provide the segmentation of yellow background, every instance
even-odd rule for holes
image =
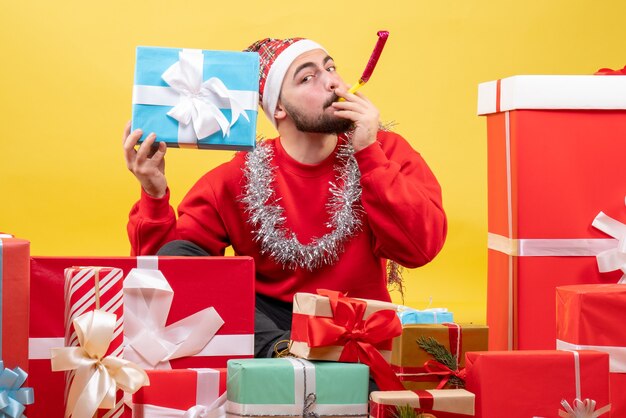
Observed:
[[[0,16],[1,63],[0,68],[0,230],[31,240],[33,255],[126,255],[130,252],[125,229],[128,211],[139,195],[139,185],[123,163],[121,132],[130,116],[135,46],[142,45],[213,49],[240,50],[261,37],[308,36],[325,46],[336,59],[340,73],[350,83],[357,80],[369,56],[380,28],[390,30],[389,41],[371,81],[362,91],[378,105],[383,121],[396,121],[396,131],[405,136],[427,161],[442,184],[450,232],[442,253],[428,266],[406,273],[406,303],[424,309],[432,297],[433,306],[445,306],[455,312],[456,321],[484,323],[486,300],[486,121],[476,115],[477,83],[517,74],[589,74],[601,67],[619,68],[625,64],[624,43],[626,3],[620,0],[596,2],[590,0],[448,1],[270,1],[145,0],[96,2],[35,0],[22,2],[4,2]],[[167,156],[167,173],[174,205],[203,173],[230,158],[231,152],[169,149]],[[275,133],[264,117],[260,117],[259,133],[270,136]]]

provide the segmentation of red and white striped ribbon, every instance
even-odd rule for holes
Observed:
[[[120,357],[123,351],[123,282],[124,274],[120,268],[88,266],[90,267],[72,267],[65,269],[65,286],[64,290],[65,302],[65,347],[79,346],[76,332],[73,325],[73,320],[86,312],[98,309],[115,314],[117,318],[115,329],[107,354]],[[102,418],[112,418],[122,416],[124,405],[122,397],[124,392],[118,391],[118,401],[113,409],[106,411],[102,411]],[[65,399],[67,400],[68,392],[74,376],[74,372],[66,372]]]

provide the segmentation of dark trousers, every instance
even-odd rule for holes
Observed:
[[[263,295],[257,294],[255,300],[255,357],[259,358],[268,357],[273,357],[277,351],[279,352],[287,348],[288,342],[290,338],[290,334],[292,315],[292,304],[285,302]],[[190,241],[176,240],[168,243],[161,248],[156,255],[167,256],[210,256],[205,250]],[[376,384],[370,377],[369,384],[369,392],[379,390]]]
[[[292,314],[292,304],[268,297],[263,295],[256,294],[255,321],[255,357],[272,357],[277,349],[279,351],[286,348],[290,338],[290,334]],[[210,256],[204,249],[189,241],[179,240],[169,242],[158,251],[157,255],[166,256]]]

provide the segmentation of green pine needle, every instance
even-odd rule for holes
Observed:
[[[435,360],[444,365],[452,370],[458,370],[458,364],[455,356],[454,356],[441,344],[433,337],[428,337],[420,336],[418,340],[416,341],[419,346],[429,354],[433,356]],[[453,387],[460,388],[465,388],[465,382],[461,379],[455,376],[451,376],[447,384]]]
[[[394,412],[394,418],[420,418],[424,417],[424,415],[420,413],[418,414],[409,404],[402,406],[396,406],[396,412]]]

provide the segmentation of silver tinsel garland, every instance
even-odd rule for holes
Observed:
[[[304,268],[311,271],[322,266],[334,264],[344,249],[344,241],[361,230],[361,218],[363,210],[360,201],[361,194],[360,173],[350,138],[338,147],[338,163],[334,168],[337,176],[335,182],[329,182],[330,199],[326,206],[331,217],[326,225],[331,231],[319,238],[314,238],[310,244],[301,244],[294,233],[285,227],[284,207],[280,206],[273,187],[275,166],[272,166],[273,148],[264,141],[260,141],[254,151],[249,153],[243,170],[245,183],[242,200],[249,215],[248,223],[252,226],[256,241],[260,243],[262,254],[270,255],[276,262],[291,269]]]

